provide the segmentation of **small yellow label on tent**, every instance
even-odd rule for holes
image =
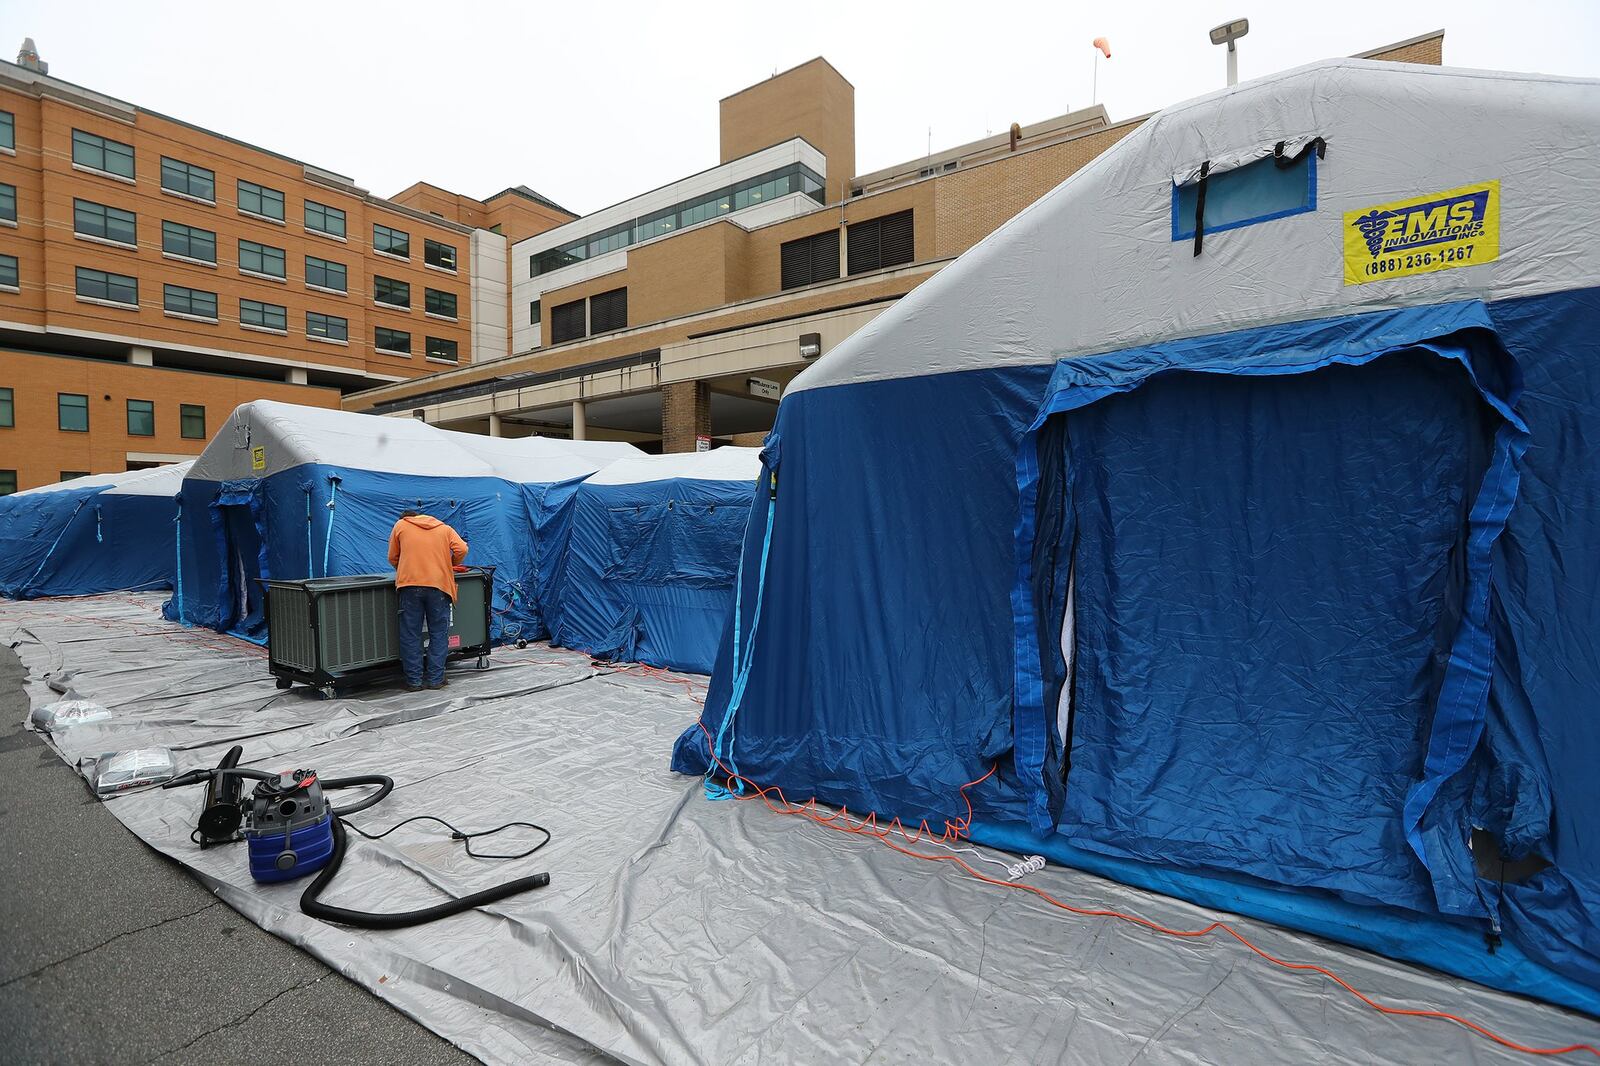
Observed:
[[[1492,262],[1499,255],[1499,181],[1493,180],[1346,213],[1344,217],[1344,283],[1350,285]]]
[[[266,450],[264,446],[254,446],[251,450],[251,455],[252,469],[256,471],[264,470],[266,465]]]

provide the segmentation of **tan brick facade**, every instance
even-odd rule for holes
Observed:
[[[1028,127],[1030,135],[1015,145],[975,142],[970,153],[940,153],[938,168],[910,164],[876,173],[863,195],[834,194],[834,155],[829,155],[830,204],[797,217],[748,229],[730,217],[628,248],[625,268],[541,294],[546,324],[553,307],[622,287],[629,294],[626,330],[538,348],[479,370],[465,369],[431,379],[381,388],[346,398],[347,409],[364,410],[498,376],[565,371],[626,356],[642,356],[736,328],[845,311],[863,303],[902,296],[1141,126],[1143,117],[1108,125],[1101,109],[1090,109]],[[798,134],[814,142],[843,137],[833,125],[848,82],[818,59],[721,101],[724,161]],[[782,291],[782,244],[837,228],[842,252],[848,248],[848,226],[907,210],[913,214],[914,252],[912,263],[850,277],[846,253],[840,279]],[[667,451],[691,449],[697,434],[710,433],[709,414],[686,400],[688,382],[671,382],[671,367],[662,367],[662,446]],[[1442,32],[1375,51],[1368,58],[1437,64],[1442,52]]]
[[[699,436],[710,436],[711,430],[709,387],[702,381],[664,383],[661,392],[663,436],[663,452],[686,452],[696,450]]]

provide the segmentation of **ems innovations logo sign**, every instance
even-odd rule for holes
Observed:
[[[1490,181],[1346,213],[1344,217],[1345,256],[1345,284],[1358,284],[1394,277],[1414,275],[1493,261],[1499,252],[1499,181]]]

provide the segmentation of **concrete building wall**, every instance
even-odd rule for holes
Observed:
[[[63,472],[108,473],[129,469],[129,463],[168,462],[198,455],[235,407],[248,400],[267,399],[337,409],[340,397],[337,389],[274,383],[235,377],[0,349],[0,389],[12,389],[14,416],[12,427],[0,426],[0,471],[15,471],[19,490],[59,481]],[[63,393],[87,396],[90,426],[86,433],[59,429],[58,396]],[[146,437],[128,433],[127,400],[151,400],[154,404],[155,435]],[[180,406],[186,404],[204,407],[206,439],[184,438],[181,433]]]

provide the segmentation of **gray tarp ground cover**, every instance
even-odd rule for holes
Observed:
[[[38,707],[68,688],[113,709],[110,723],[78,726],[53,739],[64,759],[77,764],[102,752],[158,743],[175,748],[179,769],[213,764],[231,742],[274,769],[308,765],[329,774],[389,773],[398,783],[390,799],[351,820],[371,830],[426,812],[473,830],[521,819],[549,826],[555,840],[527,861],[480,863],[435,828],[411,825],[378,843],[358,839],[326,900],[366,910],[408,909],[539,869],[552,872],[551,887],[428,926],[395,932],[354,931],[307,919],[297,908],[304,881],[266,888],[250,882],[240,846],[199,851],[189,841],[200,790],[136,792],[111,799],[108,806],[137,836],[181,862],[244,916],[303,948],[486,1062],[874,1062],[1155,1063],[1524,1061],[1449,1022],[1381,1017],[1320,976],[1279,970],[1222,936],[1192,941],[1161,937],[1115,920],[1067,916],[1026,895],[980,884],[945,863],[918,862],[873,842],[775,815],[759,803],[707,802],[698,783],[665,769],[673,738],[699,713],[690,685],[671,678],[593,669],[584,657],[535,646],[498,652],[487,672],[457,671],[444,694],[372,689],[359,698],[324,702],[274,689],[259,648],[160,622],[157,597],[109,596],[0,606],[0,639],[15,644],[30,672],[30,701]],[[1525,1043],[1594,1041],[1600,1023],[1242,918],[1231,922],[1280,958],[1324,964],[1372,996],[1396,1006],[1453,1010]],[[1028,879],[1063,900],[1135,913],[1178,927],[1204,926],[1213,913],[1054,866]],[[509,833],[493,850],[520,850]]]

